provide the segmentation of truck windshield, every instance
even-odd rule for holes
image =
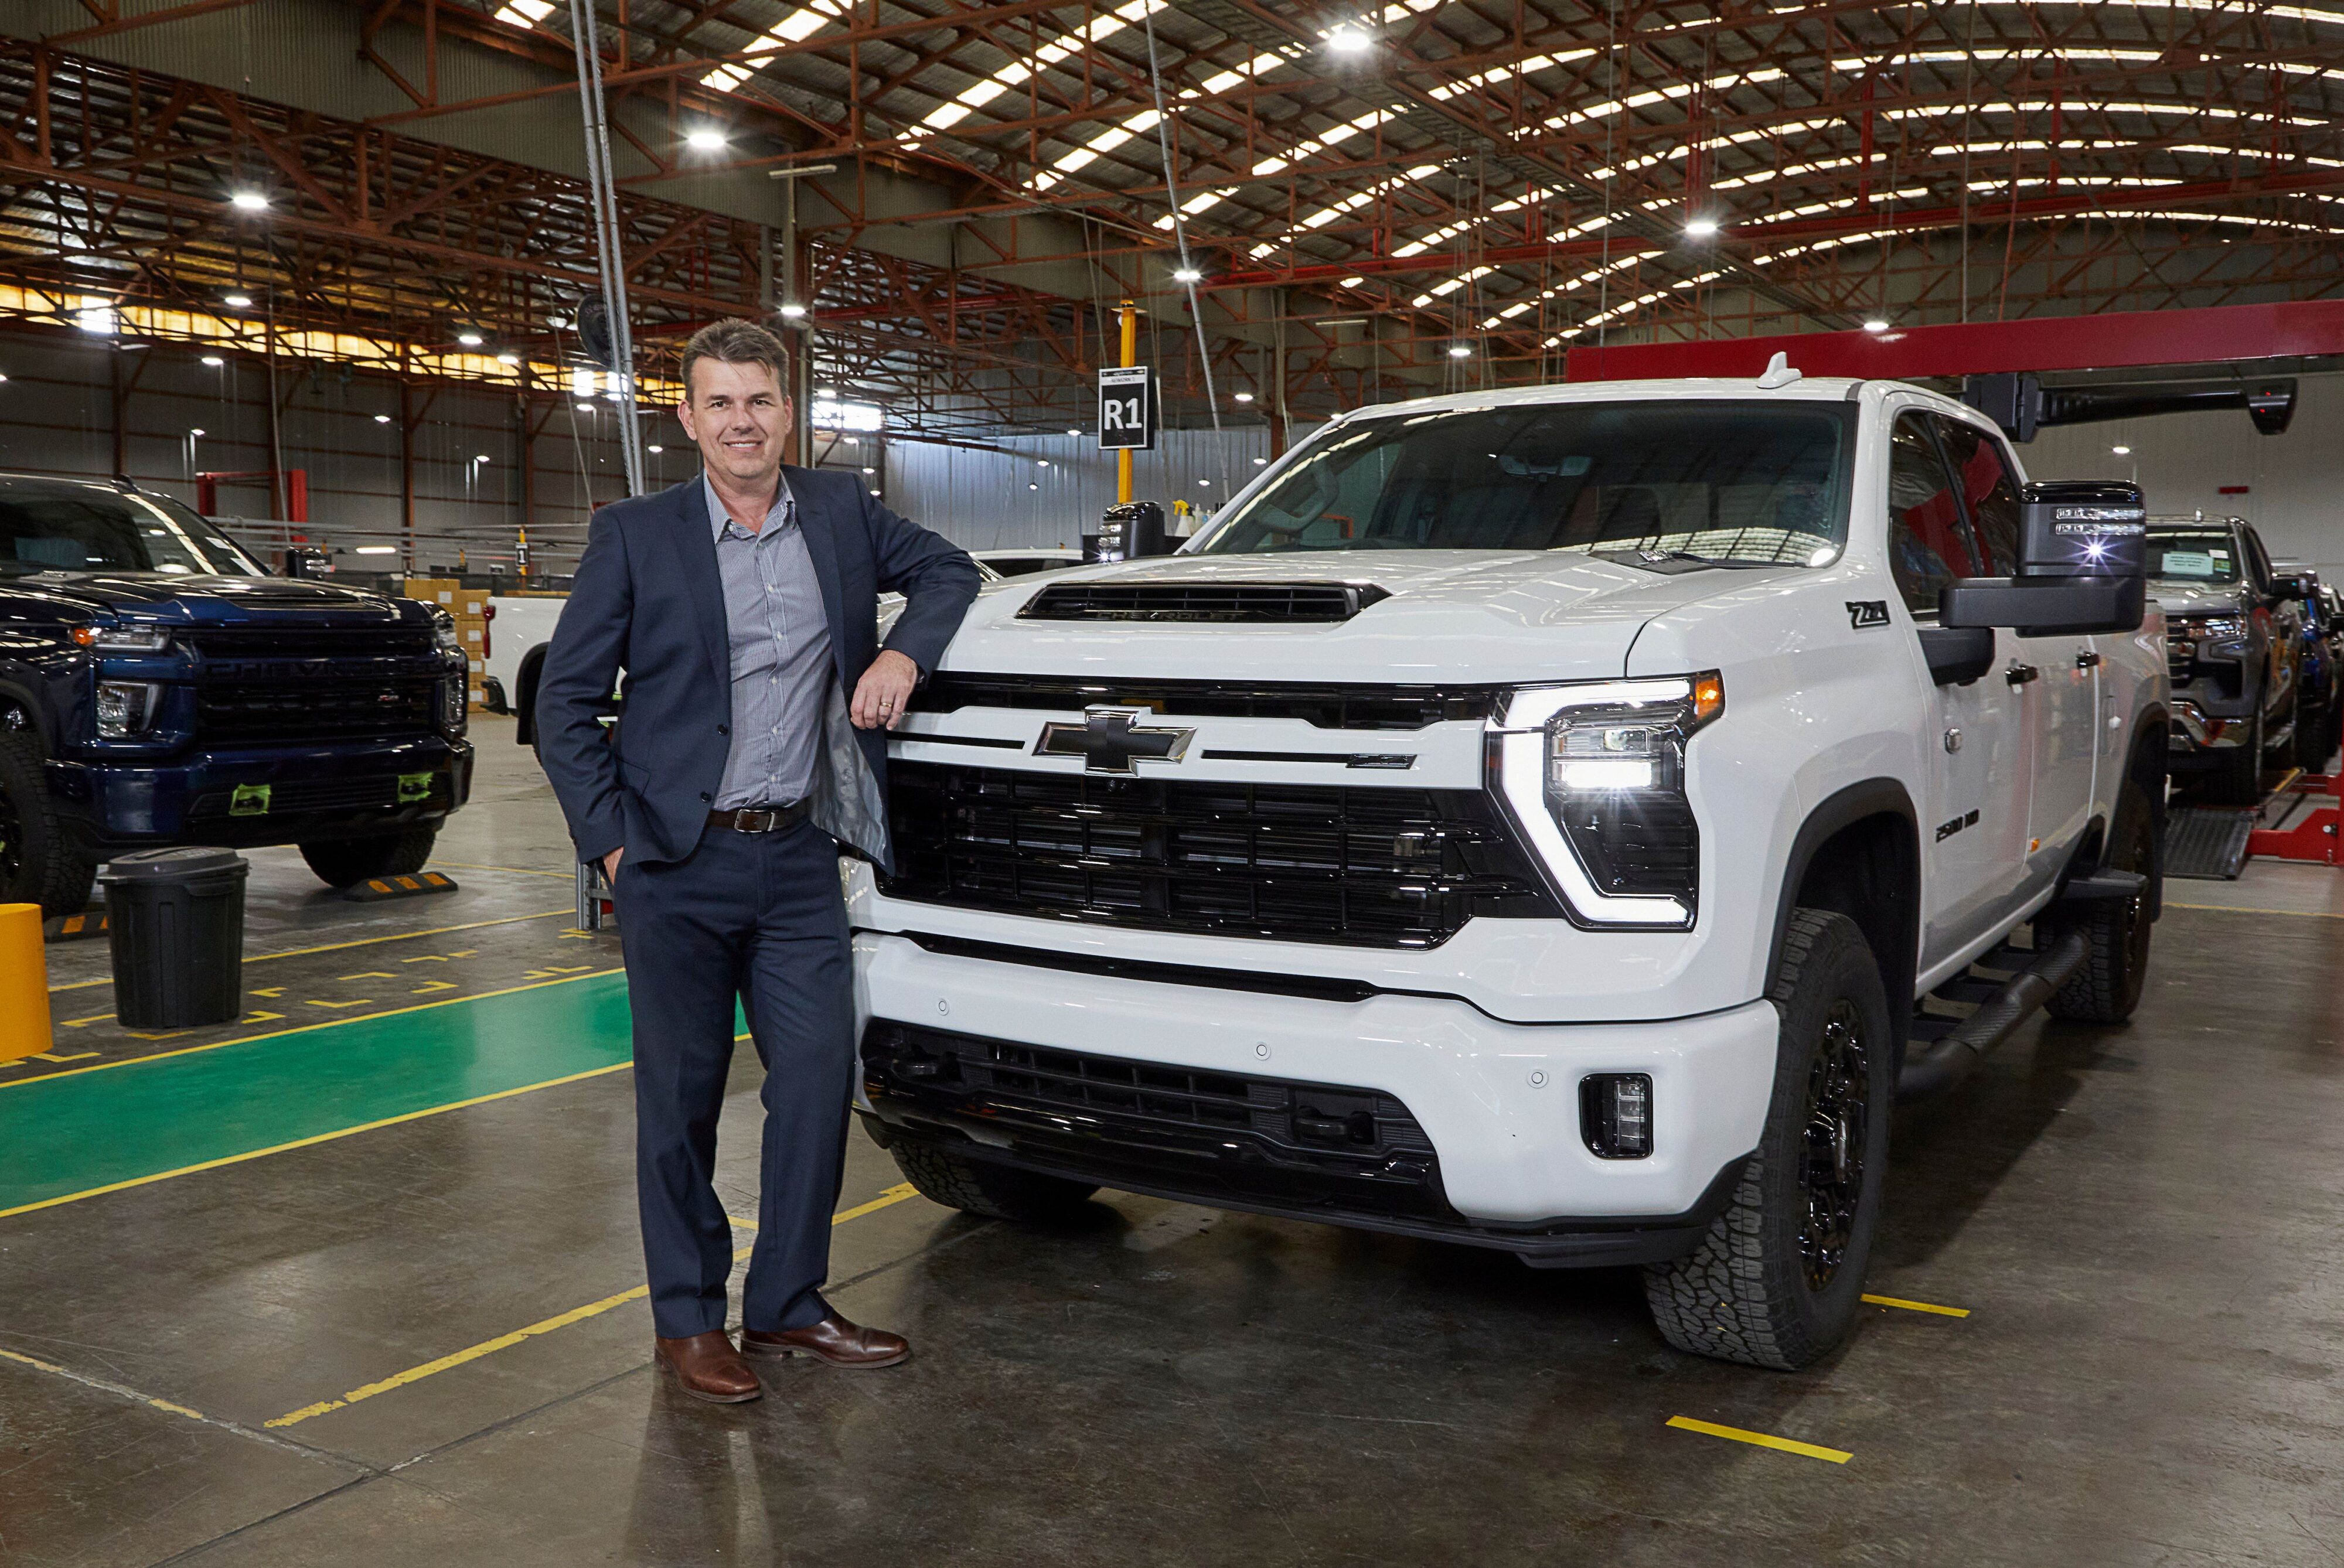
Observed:
[[[2146,535],[2147,572],[2150,578],[2235,584],[2239,580],[2241,568],[2232,534],[2223,530],[2163,530],[2152,527]]]
[[[170,498],[38,480],[0,478],[0,572],[142,572],[177,575],[263,576],[266,571],[196,511]]]
[[[1238,506],[1199,549],[1210,554],[1381,549],[1632,551],[1739,564],[1819,564],[1834,558],[1845,537],[1853,410],[1844,404],[1712,400],[1645,400],[1440,411],[1354,421],[1317,440],[1266,490]]]

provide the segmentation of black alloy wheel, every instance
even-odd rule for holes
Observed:
[[[1829,1288],[1847,1256],[1866,1179],[1864,1153],[1869,1116],[1869,1050],[1860,1014],[1853,1001],[1842,997],[1832,1005],[1809,1075],[1804,1118],[1805,1149],[1798,1178],[1805,1208],[1798,1239],[1808,1289],[1819,1292]]]

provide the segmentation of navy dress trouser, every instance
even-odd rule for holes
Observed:
[[[750,1257],[742,1321],[764,1332],[811,1325],[829,1312],[823,1297],[855,1063],[851,956],[835,841],[803,821],[780,833],[748,834],[711,826],[688,859],[661,865],[621,859],[616,888],[633,1028],[639,1203],[656,1334],[679,1339],[725,1327],[732,1246],[731,1225],[712,1185],[716,1133],[732,1049],[737,996],[765,1071],[758,1229]]]

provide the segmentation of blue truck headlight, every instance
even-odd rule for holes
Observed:
[[[1714,672],[1689,675],[1519,688],[1510,694],[1502,718],[1491,722],[1492,762],[1499,790],[1573,914],[1592,924],[1681,929],[1692,925],[1698,889],[1698,833],[1684,790],[1685,750],[1692,735],[1722,714],[1725,703],[1722,678]]]
[[[147,683],[105,681],[98,683],[96,694],[96,712],[98,734],[110,739],[130,738],[144,733],[151,727],[159,703],[160,687]]]
[[[171,646],[171,633],[166,629],[142,625],[106,626],[76,627],[72,634],[75,643],[101,653],[157,653],[167,652]]]

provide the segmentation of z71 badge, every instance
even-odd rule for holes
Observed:
[[[1886,603],[1884,600],[1861,602],[1845,602],[1845,607],[1850,616],[1852,629],[1864,629],[1889,625],[1889,620]]]

